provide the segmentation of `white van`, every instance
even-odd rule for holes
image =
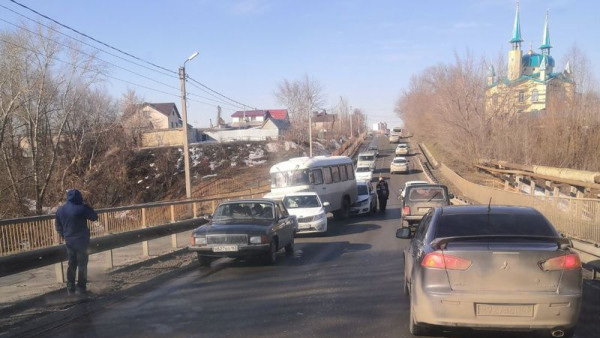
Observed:
[[[390,131],[389,142],[391,143],[395,143],[399,142],[401,137],[402,137],[403,132],[403,128],[399,127],[395,127]]]
[[[376,153],[373,151],[365,151],[367,152],[362,152],[358,154],[357,168],[358,167],[367,167],[367,166],[373,169],[375,169],[376,161]]]
[[[352,161],[348,156],[317,156],[312,158],[306,157],[295,158],[273,165],[270,170],[271,184],[271,192],[264,197],[271,198],[281,198],[286,195],[295,192],[311,191],[317,193],[321,201],[330,203],[328,211],[332,212],[336,218],[348,218],[351,205],[357,201],[356,181]]]

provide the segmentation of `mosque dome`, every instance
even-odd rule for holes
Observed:
[[[536,68],[540,66],[542,61],[543,55],[541,54],[534,53],[531,53],[523,55],[522,59],[522,63],[524,67],[531,67]],[[547,57],[548,67],[554,68],[553,67],[555,66],[555,62],[553,58],[549,55],[545,56]]]

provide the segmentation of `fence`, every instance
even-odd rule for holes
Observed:
[[[341,147],[334,151],[332,155],[340,155],[352,157],[353,155],[361,145],[365,138],[366,134],[367,133],[363,133],[358,136],[358,137],[350,139],[343,143]]]
[[[253,188],[249,187],[242,191],[217,195],[210,198],[195,199],[179,201],[152,203],[122,207],[102,209],[97,210],[99,217],[97,222],[88,222],[92,238],[150,227],[193,218],[205,214],[212,213],[217,205],[222,201],[234,198],[261,196],[270,190],[269,184]],[[14,219],[0,220],[0,256],[4,256],[52,246],[59,244],[59,238],[54,229],[54,215],[46,215]]]
[[[600,243],[600,200],[557,196],[543,196],[500,190],[473,183],[463,178],[442,163],[439,169],[444,176],[449,180],[468,198],[482,204],[488,204],[491,197],[491,203],[497,205],[509,205],[533,207],[546,216],[560,232],[570,237],[593,242]]]

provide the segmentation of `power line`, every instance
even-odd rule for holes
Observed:
[[[189,80],[197,84],[213,93],[214,93],[220,96],[241,106],[245,107],[249,107],[254,109],[256,110],[258,109],[254,107],[254,108],[235,100],[225,95],[218,92],[198,81],[190,77],[188,77]]]
[[[59,25],[78,34],[107,47],[114,50],[126,55],[139,61],[141,61],[170,73],[177,74],[179,73],[151,62],[131,54],[92,37],[73,28],[60,22],[41,13],[33,9],[14,0],[9,0],[17,5],[22,7],[38,15]]]
[[[116,54],[110,52],[86,42],[84,40],[76,38],[65,33],[41,22],[37,20],[31,18],[3,5],[0,4],[0,8],[1,7],[13,13],[29,20],[46,28],[64,36],[71,39],[102,52],[114,57],[118,58],[124,61],[151,71],[174,78],[176,78],[176,76],[164,72],[164,71],[149,67],[144,65],[125,58]]]

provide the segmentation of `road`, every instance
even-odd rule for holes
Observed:
[[[145,337],[149,336],[188,337],[412,337],[408,331],[408,300],[402,293],[403,273],[402,251],[408,241],[395,239],[395,232],[399,225],[400,209],[396,195],[403,182],[410,179],[424,179],[422,172],[414,172],[409,175],[395,175],[390,179],[391,196],[386,213],[365,217],[357,217],[345,222],[332,222],[333,228],[328,236],[302,236],[297,239],[294,257],[287,257],[281,252],[274,266],[263,266],[259,262],[222,259],[214,262],[211,268],[196,267],[166,282],[161,282],[102,309],[87,313],[64,325],[44,332],[44,336],[61,337]],[[586,300],[578,337],[598,337],[600,324],[594,322],[598,315],[598,284],[586,283]],[[393,149],[383,137],[377,140],[385,148],[378,159],[378,168],[387,177]],[[478,337],[530,337],[530,334],[486,333],[474,335]],[[466,332],[450,332],[445,336],[464,337]]]

